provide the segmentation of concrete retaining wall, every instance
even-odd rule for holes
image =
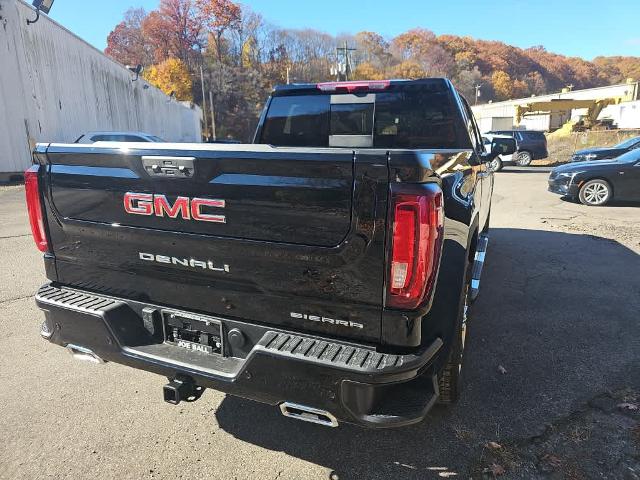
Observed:
[[[21,172],[31,164],[30,153],[36,142],[72,142],[84,132],[96,130],[119,130],[142,131],[159,136],[174,142],[201,142],[200,125],[201,111],[197,106],[189,107],[171,99],[159,90],[140,80],[132,83],[133,75],[127,69],[44,15],[34,24],[27,26],[26,19],[35,17],[33,9],[21,0],[0,0],[0,178],[14,172]]]

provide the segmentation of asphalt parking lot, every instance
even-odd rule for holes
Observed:
[[[470,478],[640,478],[640,321],[640,204],[592,208],[568,202],[546,191],[546,169],[512,169],[496,174],[491,237],[480,298],[475,305],[467,339],[465,367],[466,388],[460,403],[451,409],[437,407],[423,424],[401,430],[373,431],[347,426],[331,429],[283,418],[276,409],[208,390],[198,402],[174,407],[162,402],[163,378],[110,363],[104,366],[76,362],[64,349],[50,345],[38,337],[41,315],[33,301],[33,293],[45,280],[40,256],[31,239],[20,185],[0,187],[0,470],[0,478],[90,478],[331,479]]]

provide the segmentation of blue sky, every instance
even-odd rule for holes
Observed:
[[[498,40],[521,47],[542,45],[550,51],[590,59],[598,55],[627,55],[640,56],[640,2],[635,0],[394,0],[248,0],[241,2],[261,14],[271,23],[285,28],[315,28],[333,34],[347,32],[354,33],[364,30],[376,31],[389,37],[418,26],[430,29],[437,34],[447,33],[470,36],[481,39]],[[108,33],[121,20],[123,12],[130,7],[145,7],[148,11],[157,7],[159,0],[110,0],[104,1],[56,0],[51,11],[51,17],[101,50],[105,48]]]

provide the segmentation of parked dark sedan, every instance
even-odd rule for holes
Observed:
[[[633,137],[611,147],[597,147],[575,151],[571,158],[571,162],[575,162],[612,159],[632,150],[640,148],[640,137]]]
[[[619,200],[640,201],[640,149],[636,149],[620,156],[613,160],[602,161],[576,162],[557,167],[552,170],[548,182],[548,188],[551,192],[576,199],[585,205],[596,206],[604,205],[613,199]]]

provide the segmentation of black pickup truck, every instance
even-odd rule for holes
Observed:
[[[481,137],[469,106],[447,79],[290,85],[276,88],[267,102],[252,144],[186,144],[154,143],[38,144],[25,179],[28,208],[35,242],[43,253],[48,283],[37,292],[36,302],[46,315],[40,335],[83,359],[97,362],[112,361],[165,376],[164,399],[171,403],[196,400],[207,387],[276,406],[288,417],[334,426],[343,421],[372,427],[402,426],[420,421],[436,401],[453,402],[458,394],[468,304],[477,294],[487,240],[493,179],[485,164],[497,155],[513,153],[513,139],[497,139],[491,153],[484,153]]]

